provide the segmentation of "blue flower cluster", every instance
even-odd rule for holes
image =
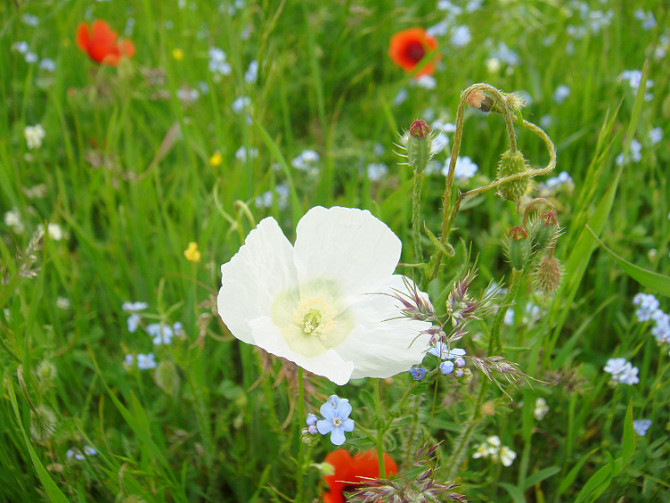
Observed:
[[[624,358],[613,358],[608,360],[604,370],[612,375],[611,382],[615,385],[618,383],[633,385],[639,383],[638,373],[639,371],[637,367],[633,367],[631,363]]]
[[[651,331],[659,345],[670,346],[670,315],[660,309],[660,303],[656,297],[650,294],[638,293],[633,297],[633,304],[638,307],[635,313],[638,321],[643,322],[652,321],[653,325]]]
[[[171,325],[166,323],[161,322],[148,324],[144,329],[151,338],[154,345],[170,345],[174,337],[182,337],[184,333],[183,327],[181,322],[177,322]],[[127,328],[130,333],[134,333],[141,327],[142,317],[141,312],[148,308],[147,302],[125,302],[121,305],[123,311],[130,313],[127,320]],[[126,354],[124,364],[129,367],[136,364],[138,369],[143,370],[156,368],[156,363],[154,353],[140,354],[135,355],[131,354]]]

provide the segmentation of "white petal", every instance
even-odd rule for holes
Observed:
[[[391,296],[380,293],[361,296],[357,302],[350,307],[355,317],[355,328],[343,343],[335,349],[344,361],[352,362],[355,368],[350,378],[373,377],[389,377],[409,370],[412,365],[421,363],[429,347],[430,335],[422,332],[430,328],[431,323],[404,318],[401,314],[399,302]],[[391,293],[393,289],[404,291],[402,276],[397,275],[392,277],[383,291]]]
[[[218,312],[232,334],[239,339],[248,343],[254,343],[249,323],[253,319],[270,313],[270,307],[278,292],[296,286],[297,276],[293,260],[293,248],[273,218],[266,218],[261,221],[256,228],[249,233],[244,244],[228,263],[222,265],[222,285],[217,298]]]
[[[401,242],[389,227],[366,210],[337,207],[330,208],[314,207],[308,211],[298,224],[295,248],[295,261],[301,283],[317,278],[326,278],[336,280],[346,295],[354,295],[375,291],[392,275],[400,257]]]
[[[271,316],[261,316],[249,322],[252,332],[254,343],[268,352],[292,361],[307,371],[326,377],[336,384],[343,385],[348,382],[354,369],[353,363],[345,361],[332,349],[318,355],[307,357],[293,351],[288,345],[281,333],[280,329],[274,325]]]

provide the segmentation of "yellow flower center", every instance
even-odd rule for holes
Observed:
[[[344,306],[341,292],[336,282],[324,279],[316,279],[280,293],[275,299],[271,308],[272,319],[281,332],[289,346],[295,351],[306,356],[317,356],[340,344],[353,328],[353,314]]]

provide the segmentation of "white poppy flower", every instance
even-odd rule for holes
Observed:
[[[217,301],[219,314],[233,335],[245,343],[254,344],[275,355],[292,361],[309,371],[326,377],[338,385],[346,384],[352,378],[375,377],[384,378],[406,371],[413,365],[421,362],[428,347],[430,335],[425,333],[430,323],[402,317],[400,302],[391,295],[414,285],[402,276],[393,274],[401,254],[401,242],[389,228],[368,211],[338,207],[329,208],[314,207],[298,222],[295,246],[291,245],[274,218],[264,218],[251,233],[237,254],[222,267],[222,284]]]

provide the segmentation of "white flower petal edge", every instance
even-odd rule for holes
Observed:
[[[401,242],[389,227],[366,210],[338,207],[327,208],[315,207],[308,211],[298,224],[296,233],[295,252],[295,261],[301,283],[313,277],[328,277],[336,280],[345,295],[354,295],[374,291],[392,275],[400,258]]]
[[[270,313],[270,307],[277,293],[296,285],[297,275],[293,261],[293,247],[284,235],[274,218],[265,218],[249,233],[244,244],[228,263],[222,265],[222,284],[217,299],[217,306],[219,314],[233,335],[244,342],[255,344],[248,321]]]
[[[414,365],[421,363],[428,349],[431,336],[423,332],[431,327],[430,323],[406,318],[402,316],[399,301],[391,296],[395,291],[406,292],[405,279],[412,286],[412,281],[400,275],[395,275],[376,292],[362,296],[351,307],[355,320],[355,328],[344,342],[337,349],[338,354],[346,361],[353,361],[356,367],[350,378],[372,377],[386,378],[408,370]]]

